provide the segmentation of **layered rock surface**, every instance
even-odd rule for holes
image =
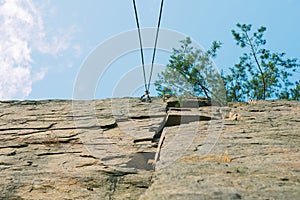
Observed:
[[[206,106],[198,108],[174,109],[169,112],[176,120],[162,129],[161,125],[164,121],[166,114],[164,101],[155,98],[152,104],[142,103],[137,99],[125,98],[90,101],[73,101],[56,100],[34,101],[6,101],[0,103],[0,199],[298,199],[300,195],[299,189],[300,183],[300,112],[300,102],[284,101],[260,101],[254,104],[234,103],[222,108]],[[164,137],[155,171],[150,161],[153,161],[157,152],[158,140],[153,138],[159,131]],[[234,120],[228,118],[229,112],[236,113],[241,117]],[[188,121],[181,116],[189,116]],[[180,123],[175,122],[180,117]]]

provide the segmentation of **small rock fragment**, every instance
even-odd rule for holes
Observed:
[[[92,186],[88,186],[87,189],[87,190],[92,191],[94,190]]]

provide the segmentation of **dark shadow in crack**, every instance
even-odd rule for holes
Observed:
[[[148,161],[154,160],[155,152],[137,152],[130,156],[132,158],[126,164],[126,166],[130,168],[141,169],[148,171],[154,170],[154,167],[151,162]]]

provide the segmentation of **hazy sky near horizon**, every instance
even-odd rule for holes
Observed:
[[[0,22],[1,26],[0,33],[0,99],[72,99],[75,82],[84,62],[95,48],[115,36],[136,28],[132,0],[0,0]],[[206,49],[210,46],[211,42],[215,40],[221,41],[223,45],[214,61],[219,70],[225,70],[237,63],[242,53],[239,47],[235,45],[231,32],[237,23],[252,24],[255,30],[260,26],[267,26],[267,31],[265,37],[267,41],[267,47],[276,52],[286,52],[288,57],[294,57],[300,59],[300,44],[298,40],[300,33],[299,21],[300,17],[300,0],[294,0],[195,0],[165,0],[161,28],[177,31],[191,38]],[[123,55],[122,58],[111,64],[111,68],[105,72],[102,76],[94,96],[97,99],[112,97],[112,92],[120,79],[140,65],[140,58],[138,52],[134,54]],[[141,27],[155,27],[157,22],[160,0],[136,0],[138,9]],[[157,62],[162,65],[167,64],[167,56],[162,56]],[[151,59],[151,51],[145,53],[147,64]],[[136,76],[142,76],[141,71],[135,70]],[[131,91],[124,95],[131,96]]]

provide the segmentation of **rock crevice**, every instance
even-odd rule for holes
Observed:
[[[72,106],[73,101],[61,100],[27,101],[12,101],[0,102],[0,199],[132,199],[297,199],[300,195],[299,191],[300,183],[300,132],[300,103],[295,101],[259,101],[255,104],[239,103],[231,103],[226,107],[211,106],[210,102],[196,102],[198,107],[188,105],[183,108],[171,108],[170,106],[177,106],[176,102],[164,103],[161,99],[153,98],[153,104],[142,103],[132,97],[122,99],[111,99],[86,102],[76,101],[77,107]],[[161,149],[160,156],[156,161],[158,167],[154,170],[152,161],[159,146]],[[160,145],[158,142],[164,131],[164,137]],[[231,117],[230,113],[238,114],[239,117]],[[164,111],[167,105],[168,116]],[[93,107],[93,112],[87,109]],[[156,136],[158,140],[152,140]]]

